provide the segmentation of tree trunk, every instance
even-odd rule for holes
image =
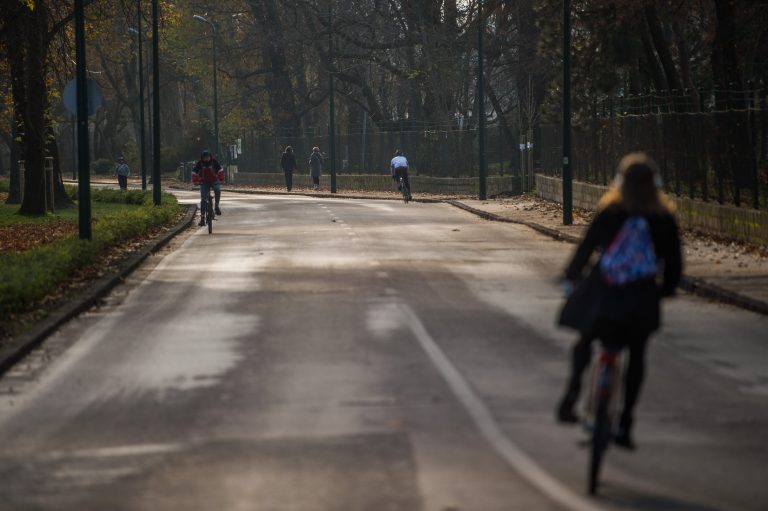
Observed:
[[[11,123],[11,134],[9,146],[10,152],[9,194],[5,204],[21,204],[21,199],[20,178],[18,161],[20,158],[21,152],[19,147],[18,134],[18,127],[20,123],[19,117],[15,108]]]
[[[27,215],[40,215],[46,212],[44,178],[45,130],[45,106],[47,102],[47,91],[45,79],[45,67],[47,48],[46,42],[48,9],[45,1],[39,0],[35,3],[34,11],[24,7],[14,23],[8,27],[16,33],[10,38],[19,45],[15,48],[9,48],[9,52],[25,52],[23,75],[12,77],[15,88],[19,83],[23,84],[23,104],[17,104],[23,121],[24,137],[24,154],[25,166],[24,195],[20,212]]]
[[[715,9],[717,29],[712,46],[712,68],[718,108],[725,108],[727,113],[716,115],[717,138],[725,143],[726,166],[730,168],[733,178],[735,201],[738,205],[740,188],[751,185],[758,186],[754,182],[754,168],[756,164],[747,116],[738,111],[746,108],[743,92],[744,88],[740,72],[738,54],[735,44],[737,37],[737,29],[733,4],[733,0],[715,0]],[[720,167],[715,171],[724,176],[728,169]]]
[[[668,42],[664,34],[661,23],[656,12],[655,7],[649,6],[645,8],[645,15],[648,25],[650,36],[662,66],[670,92],[673,91],[681,91],[682,87],[677,70],[672,57]]]
[[[273,128],[276,134],[282,134],[289,137],[296,137],[300,132],[300,124],[295,102],[293,86],[288,71],[283,32],[283,27],[275,0],[248,0],[251,10],[258,23],[257,29],[261,45],[261,54],[264,65],[272,71],[265,76],[265,83],[272,120]]]

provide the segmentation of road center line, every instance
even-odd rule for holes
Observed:
[[[504,434],[488,408],[437,344],[413,310],[409,306],[401,304],[400,307],[406,323],[436,367],[446,381],[456,397],[468,413],[483,436],[493,448],[508,464],[533,485],[554,501],[568,509],[575,511],[602,511],[602,509],[584,497],[572,491],[548,473],[520,449]]]

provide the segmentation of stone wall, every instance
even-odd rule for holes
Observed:
[[[755,243],[768,244],[768,212],[745,208],[741,208],[685,198],[673,198],[677,209],[677,214],[681,227],[698,230],[706,233],[731,239]],[[581,209],[594,210],[599,199],[608,187],[573,181],[573,206]],[[562,203],[562,179],[536,174],[536,190],[540,197]]]
[[[414,193],[420,193],[450,195],[477,195],[479,191],[479,178],[439,178],[423,176],[410,176],[411,188]],[[389,191],[396,190],[396,186],[390,176],[381,174],[367,175],[337,174],[337,188],[340,192],[347,191]],[[244,184],[260,186],[284,186],[284,175],[277,173],[235,173],[231,182],[235,184]],[[487,178],[486,187],[487,195],[491,196],[503,193],[519,193],[519,179],[511,176],[493,176]],[[294,174],[293,185],[298,188],[312,188],[311,178],[307,173]],[[330,186],[330,175],[324,174],[321,178],[321,187],[327,190]]]

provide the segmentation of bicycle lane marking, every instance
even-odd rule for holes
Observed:
[[[409,305],[399,305],[406,323],[449,386],[456,397],[468,413],[482,435],[497,453],[514,469],[530,483],[551,499],[565,508],[575,511],[604,511],[602,508],[568,488],[549,474],[519,448],[504,434],[488,408],[482,400],[472,389],[469,384],[427,331],[424,325]]]

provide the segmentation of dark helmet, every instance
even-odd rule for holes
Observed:
[[[398,156],[403,156],[403,151],[399,149],[398,148],[395,152],[395,155]]]
[[[207,156],[211,156],[211,154],[209,150],[208,149],[204,149],[201,153],[201,158],[203,158]]]

